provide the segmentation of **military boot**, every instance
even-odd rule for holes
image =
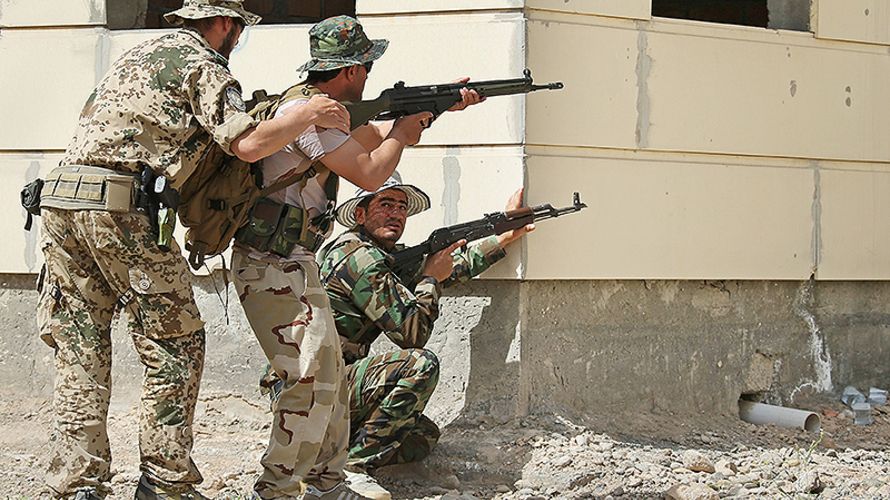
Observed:
[[[391,500],[392,497],[391,493],[378,483],[375,478],[368,474],[363,472],[356,472],[344,471],[346,475],[346,480],[349,488],[363,496],[375,500]]]
[[[76,494],[72,497],[72,500],[102,500],[103,498],[97,491],[96,489],[91,487],[77,489]]]
[[[135,500],[210,500],[190,486],[176,488],[177,491],[156,484],[152,482],[144,475],[142,475],[135,493]]]
[[[351,489],[345,482],[341,483],[327,491],[323,491],[311,485],[307,485],[306,489],[300,500],[369,500],[370,497],[366,497]]]

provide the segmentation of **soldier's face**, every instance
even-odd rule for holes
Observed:
[[[366,209],[358,207],[355,213],[357,223],[363,227],[366,233],[387,249],[391,248],[398,242],[404,231],[407,218],[407,196],[399,189],[388,189],[375,195]]]

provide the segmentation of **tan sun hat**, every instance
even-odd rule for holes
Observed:
[[[246,26],[252,26],[260,23],[261,17],[244,9],[242,0],[184,0],[183,7],[177,10],[168,13],[164,15],[165,20],[174,26],[178,26],[182,25],[184,19],[201,19],[219,16],[238,18],[243,21]]]
[[[350,228],[356,226],[355,211],[356,207],[365,199],[371,197],[376,194],[389,189],[397,189],[405,193],[407,200],[407,216],[415,215],[424,211],[430,208],[431,203],[428,195],[418,188],[412,185],[402,183],[401,177],[398,172],[394,172],[390,178],[379,188],[372,192],[357,188],[355,197],[348,200],[341,204],[336,210],[336,221],[342,225]]]

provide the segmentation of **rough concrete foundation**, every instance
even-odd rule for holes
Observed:
[[[441,356],[443,369],[440,386],[430,404],[430,414],[441,423],[484,415],[501,421],[526,413],[557,412],[580,418],[604,413],[628,415],[643,412],[671,415],[689,413],[734,414],[739,395],[747,394],[775,404],[791,404],[802,395],[840,390],[846,385],[890,387],[890,282],[636,281],[475,281],[448,290],[430,347]],[[208,350],[203,387],[208,390],[256,394],[258,378],[265,364],[231,287],[228,296],[218,297],[214,289],[223,289],[222,278],[198,278],[195,292],[207,324]],[[34,317],[36,297],[31,276],[5,275],[0,283],[0,330],[0,380],[12,395],[51,395],[53,371],[51,351],[38,339]],[[141,368],[120,321],[113,331],[115,396],[138,397]],[[380,342],[376,349],[387,349],[387,342]],[[228,302],[228,325],[223,302]]]
[[[734,414],[741,394],[749,394],[775,404],[793,404],[796,398],[816,392],[832,392],[850,384],[861,386],[890,384],[890,366],[885,362],[890,351],[890,285],[882,282],[825,282],[657,281],[607,281],[599,282],[525,282],[528,298],[522,349],[522,378],[530,411],[560,410],[581,417],[591,414],[651,412],[663,414],[704,413]]]

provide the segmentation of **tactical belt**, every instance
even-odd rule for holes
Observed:
[[[247,223],[234,235],[237,243],[262,252],[269,252],[284,257],[289,257],[297,245],[301,246],[313,253],[320,248],[324,240],[325,236],[313,228],[312,220],[305,209],[285,203],[280,203],[265,197],[258,199],[252,208]]]
[[[40,206],[68,210],[98,210],[114,212],[128,212],[136,210],[136,194],[138,190],[138,177],[134,174],[128,174],[101,167],[75,165],[56,168],[49,173],[44,182],[40,197]]]

